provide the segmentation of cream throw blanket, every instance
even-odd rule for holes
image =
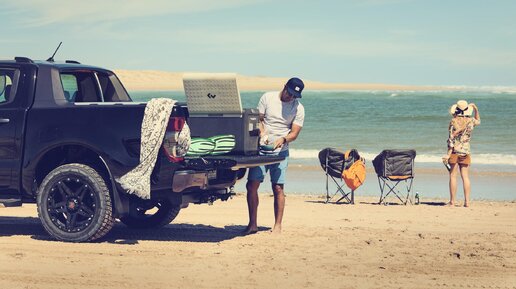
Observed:
[[[149,101],[146,106],[143,119],[141,130],[140,161],[137,167],[118,179],[117,181],[128,193],[133,194],[143,199],[150,199],[150,178],[157,159],[158,153],[161,147],[165,134],[171,112],[176,101],[171,99],[163,98],[156,98]]]

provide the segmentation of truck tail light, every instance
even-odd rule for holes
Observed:
[[[169,161],[174,162],[178,162],[183,161],[183,156],[177,156],[176,151],[177,139],[181,130],[182,130],[186,121],[185,117],[170,117],[169,122],[166,129],[165,136],[163,143],[163,149]]]

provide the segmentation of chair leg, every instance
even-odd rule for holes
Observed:
[[[382,203],[384,190],[385,184],[385,180],[381,179],[383,178],[378,177],[378,181],[381,192],[381,194],[378,204],[381,204]],[[383,182],[383,187],[382,184],[382,180]]]
[[[410,195],[412,187],[413,182],[413,178],[408,179],[410,180],[406,180],[407,192],[406,201],[405,199],[405,204],[406,206],[407,202],[410,202],[411,206],[413,204],[411,198],[410,200]]]
[[[394,181],[382,179],[383,183],[383,186],[380,186],[382,193],[379,204],[386,201],[385,200],[391,193],[395,195],[400,201],[402,204],[407,205],[408,201],[412,204],[412,201],[410,199],[410,194],[412,187],[413,182],[413,178],[408,179],[404,180],[406,185],[407,190],[407,194],[402,197],[401,192],[397,191],[397,186],[401,183],[401,179],[400,181]],[[384,196],[384,191],[386,185],[389,189],[385,195]]]
[[[349,196],[351,196],[349,195],[353,193],[351,192],[348,193],[342,192],[341,191],[342,197],[337,200],[336,203],[336,204],[340,204],[342,200],[346,199],[345,200],[350,204],[353,204],[352,201]],[[343,201],[342,203],[344,203]]]
[[[384,186],[382,189],[382,193],[383,199],[381,199],[380,204],[383,202],[384,203],[385,203],[385,199],[392,193],[393,194],[399,199],[401,203],[406,204],[406,201],[403,200],[397,192],[396,189],[400,182],[401,181],[394,181],[383,179],[382,178]],[[387,193],[383,196],[383,190],[385,187],[386,185],[388,188],[388,189]]]
[[[328,160],[326,156],[326,167],[325,171],[326,175],[326,199],[325,203],[327,204],[328,203],[330,199],[329,195],[329,191],[328,182],[329,182],[328,177],[329,179],[328,170]]]
[[[326,194],[326,199],[325,203],[329,203],[336,195],[340,193],[341,195],[345,196],[346,194],[343,188],[344,184],[339,184],[339,182],[332,176],[327,175]],[[328,178],[331,178],[336,186],[336,190],[334,193],[330,193],[329,191]],[[343,198],[341,197],[334,203],[339,203]]]
[[[336,194],[340,193],[342,196],[334,203],[339,204],[340,204],[343,199],[344,201],[344,199],[349,203],[351,203],[351,199],[349,198],[349,194],[351,193],[346,193],[343,188],[345,184],[344,183],[340,184],[332,176],[332,179],[336,185],[337,186],[337,190],[333,196],[332,195],[332,199]]]

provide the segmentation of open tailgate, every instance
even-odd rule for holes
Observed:
[[[185,157],[185,163],[188,168],[197,169],[226,169],[237,170],[242,168],[246,168],[278,163],[284,160],[286,157],[276,156],[261,155],[249,156],[227,155],[223,155],[219,156],[193,157]]]

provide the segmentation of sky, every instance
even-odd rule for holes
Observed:
[[[56,60],[70,59],[110,69],[157,70],[176,72],[231,72],[252,76],[290,77],[295,76],[316,81],[350,83],[376,83],[422,85],[516,86],[516,1],[492,0],[362,0],[320,1],[262,0],[86,0],[0,0],[0,59],[11,59],[15,56],[25,56],[34,59],[46,59],[53,53],[59,42],[63,44],[56,56]]]

